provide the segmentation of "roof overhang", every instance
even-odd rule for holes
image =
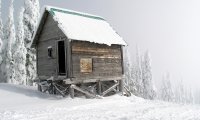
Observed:
[[[34,33],[32,40],[31,47],[35,46],[43,25],[45,21],[45,18],[50,14],[52,15],[54,20],[58,23],[58,26],[66,36],[67,38],[72,40],[87,41],[96,43],[101,44],[105,44],[110,45],[114,44],[123,45],[127,45],[126,43],[113,29],[102,17],[80,12],[65,9],[48,6],[44,6],[46,7],[43,7],[42,14],[35,32]]]

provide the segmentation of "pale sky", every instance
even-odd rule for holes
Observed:
[[[105,18],[112,26],[124,39],[129,45],[131,55],[134,55],[136,44],[140,47],[142,52],[148,49],[151,55],[152,61],[153,77],[155,81],[159,81],[162,77],[163,73],[167,72],[167,71],[171,73],[171,79],[176,80],[182,79],[188,83],[198,87],[200,84],[200,20],[200,0],[40,0],[41,6],[46,5],[61,7],[65,8],[89,13],[99,15]],[[6,15],[9,3],[9,0],[2,0],[2,4],[3,18],[7,17]],[[23,5],[23,0],[15,0],[15,9],[18,10],[21,5]],[[15,11],[15,15],[17,17],[18,11]]]

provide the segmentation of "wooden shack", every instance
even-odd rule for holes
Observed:
[[[123,40],[103,18],[98,16],[55,7],[45,6],[41,18],[36,31],[33,36],[31,47],[36,48],[37,66],[37,74],[39,79],[38,83],[40,87],[44,81],[52,80],[51,84],[57,91],[63,95],[68,94],[63,90],[70,92],[73,98],[76,92],[77,91],[86,94],[87,96],[94,97],[98,94],[104,96],[108,93],[112,91],[123,91],[123,72],[124,74],[123,65],[123,48],[126,44]],[[96,92],[86,89],[94,85]],[[46,90],[41,90],[41,86],[40,88],[41,92]],[[85,88],[80,87],[84,85]]]

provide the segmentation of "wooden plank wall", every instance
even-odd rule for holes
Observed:
[[[38,76],[53,76],[57,75],[57,60],[56,41],[61,39],[61,38],[65,39],[66,38],[62,31],[58,28],[57,24],[53,19],[51,15],[49,14],[46,19],[40,34],[39,39],[38,41],[37,39],[37,70]],[[48,58],[48,47],[51,46],[52,48],[52,52],[53,58]]]
[[[102,45],[94,43],[77,41],[72,41],[72,62],[73,66],[72,67],[73,73],[73,77],[83,79],[94,78],[98,78],[115,77],[122,76],[122,69],[121,46],[117,45],[108,46],[106,45]],[[80,70],[80,59],[82,58],[92,58],[93,64],[93,69],[91,73],[81,73]]]

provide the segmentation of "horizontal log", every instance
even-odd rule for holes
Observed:
[[[93,43],[85,41],[78,41],[74,40],[73,42],[72,40],[72,46],[81,47],[87,47],[92,45],[92,46],[96,48],[96,47],[101,48],[116,48],[120,49],[120,45],[113,45],[109,46],[104,44]]]
[[[67,84],[71,84],[86,83],[92,83],[100,81],[109,81],[118,80],[122,80],[123,78],[123,76],[119,76],[107,77],[103,76],[105,77],[88,78],[89,77],[85,78],[76,78],[64,79],[63,81]]]
[[[72,56],[73,63],[80,64],[80,59],[83,58],[92,58],[93,64],[109,64],[109,63],[113,64],[114,63],[121,64],[121,58],[117,58],[111,57],[112,58],[108,57],[100,57],[86,56],[75,56],[77,57]]]

